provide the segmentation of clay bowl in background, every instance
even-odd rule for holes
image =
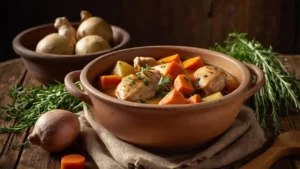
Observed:
[[[65,75],[71,71],[81,69],[88,63],[101,55],[117,50],[124,48],[127,46],[130,40],[130,35],[126,31],[121,28],[116,26],[112,26],[113,34],[113,41],[112,48],[104,51],[83,55],[60,55],[56,54],[38,53],[34,51],[38,42],[47,35],[52,33],[57,32],[52,23],[45,25],[34,27],[26,30],[22,32],[15,37],[13,41],[13,47],[15,52],[20,55],[28,71],[33,77],[37,79],[43,83],[50,83],[55,80],[59,81],[63,81]],[[74,23],[72,24],[76,29],[79,25],[79,23]]]
[[[157,151],[172,152],[177,152],[196,147],[205,143],[220,135],[230,126],[237,116],[245,100],[255,93],[260,90],[264,83],[264,79],[263,72],[257,66],[241,62],[233,58],[220,53],[204,49],[190,47],[174,46],[147,46],[142,47],[127,49],[107,54],[92,61],[81,71],[75,71],[68,74],[65,79],[65,84],[67,89],[72,95],[89,104],[92,111],[97,121],[101,122],[103,126],[119,138],[128,142]],[[136,103],[117,99],[107,95],[96,89],[93,85],[95,81],[102,73],[113,68],[118,59],[131,63],[135,56],[150,56],[157,59],[177,53],[184,59],[197,56],[201,56],[205,63],[223,68],[235,76],[240,83],[238,89],[218,100],[193,104],[169,105],[157,105]],[[78,89],[73,83],[79,79],[84,91]],[[257,76],[256,82],[252,84],[251,73]]]

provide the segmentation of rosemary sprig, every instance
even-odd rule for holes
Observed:
[[[65,88],[64,84],[58,83],[58,84],[36,87],[24,87],[17,85],[9,91],[9,96],[12,98],[13,102],[2,108],[2,111],[0,111],[0,117],[6,120],[17,120],[16,126],[0,126],[0,133],[9,132],[18,132],[28,127],[33,126],[40,115],[48,111],[55,109],[64,109],[76,113],[82,109],[83,103],[69,94]]]
[[[226,54],[230,56],[234,57],[239,60],[254,64],[261,68],[264,72],[266,82],[264,87],[254,96],[254,101],[256,109],[256,116],[262,127],[266,128],[266,121],[269,117],[272,119],[274,128],[277,133],[280,132],[280,125],[279,120],[280,118],[278,112],[281,110],[285,110],[287,113],[289,108],[293,107],[299,110],[300,106],[299,96],[300,84],[292,75],[282,63],[285,59],[281,57],[278,53],[273,52],[271,47],[267,49],[262,46],[258,41],[254,40],[248,40],[245,33],[230,33],[228,37],[223,46],[216,44],[212,49]]]
[[[161,77],[157,85],[156,84],[156,89],[159,89],[157,88],[162,87],[167,90],[169,89],[168,84],[169,84],[171,80],[170,81],[170,77],[168,74],[166,77],[162,76]]]

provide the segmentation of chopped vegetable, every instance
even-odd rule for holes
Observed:
[[[113,75],[102,75],[101,77],[100,75],[99,83],[103,90],[104,89],[109,89],[116,88],[120,82],[121,82],[122,78],[121,76]]]
[[[195,72],[193,71],[185,71],[185,75],[193,82],[193,81],[197,81],[196,80],[193,74]]]
[[[219,92],[215,93],[206,97],[202,98],[202,101],[206,102],[209,101],[217,100],[223,97],[224,96],[220,93],[222,92]]]
[[[70,155],[66,155],[61,158],[61,169],[84,169],[85,165],[85,157],[81,155],[77,154],[68,154]]]
[[[158,104],[160,105],[173,104],[188,104],[188,101],[187,100],[182,93],[177,91],[173,89],[173,90],[168,93]]]
[[[79,40],[84,37],[90,35],[97,35],[108,41],[110,43],[112,42],[113,38],[113,34],[112,30],[111,25],[106,22],[106,21],[99,17],[92,16],[92,14],[87,11],[81,11],[81,14],[80,12],[82,22],[79,26],[77,30],[77,39]]]
[[[134,69],[133,66],[125,62],[121,61],[117,61],[117,62],[114,68],[113,69],[112,74],[115,75],[119,76],[124,77],[130,74],[134,73]]]
[[[188,101],[190,104],[193,104],[202,102],[202,100],[200,96],[201,95],[195,94],[189,98]]]
[[[76,42],[77,42],[76,37],[76,32],[75,28],[74,28],[66,17],[59,17],[57,18],[56,19],[54,25],[55,28],[58,29],[58,34],[64,36],[68,38],[70,43],[73,45],[71,46],[75,46]]]
[[[184,72],[184,71],[181,65],[178,63],[174,61],[172,61],[172,62],[160,65],[158,65],[154,67],[153,68],[159,71],[160,71],[160,72],[165,78],[168,75],[170,75],[170,79],[173,80],[180,74],[183,74]]]
[[[264,72],[266,82],[264,87],[260,91],[254,95],[254,99],[256,110],[256,116],[262,127],[266,127],[266,122],[268,118],[271,118],[276,132],[280,132],[280,125],[279,110],[286,110],[286,112],[290,112],[288,110],[294,107],[298,110],[300,109],[300,84],[293,76],[283,64],[285,60],[277,53],[273,52],[272,48],[264,48],[261,43],[255,40],[251,40],[247,39],[246,34],[242,33],[230,33],[228,37],[223,46],[216,44],[213,49],[214,50],[224,53],[237,59],[243,61],[256,65],[261,68]]]
[[[198,57],[195,57],[188,59],[184,61],[183,61],[182,65],[183,63],[183,68],[186,70],[195,70],[203,66],[204,66],[203,62],[200,56],[196,56]]]
[[[157,61],[159,62],[157,63],[162,64],[169,63],[173,61],[177,62],[178,63],[182,62],[181,61],[179,55],[180,54],[176,54],[166,57],[163,58]]]
[[[66,55],[73,54],[74,50],[74,47],[67,37],[60,35],[56,33],[53,33],[48,35],[38,42],[37,46],[36,47],[36,52],[41,53],[59,54]]]
[[[174,82],[174,89],[180,92],[185,95],[189,95],[193,93],[194,93],[194,89],[193,85],[191,81],[186,75],[182,74],[181,74],[177,76]]]
[[[227,77],[226,82],[225,91],[230,93],[237,89],[239,87],[239,83],[238,82],[231,74],[227,73]]]
[[[75,48],[75,52],[77,55],[81,55],[98,52],[101,51],[108,49],[112,48],[111,47],[107,41],[101,37],[97,35],[88,35],[79,40],[76,44]]]

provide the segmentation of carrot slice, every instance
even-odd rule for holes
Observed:
[[[178,63],[182,62],[181,61],[179,55],[180,54],[176,54],[166,57],[163,58],[157,61],[159,62],[157,63],[162,64],[169,63],[173,61],[177,62]]]
[[[182,93],[177,91],[173,89],[174,90],[172,90],[158,103],[159,105],[172,104],[188,104],[188,101],[187,100]]]
[[[173,80],[180,74],[184,73],[184,70],[182,66],[178,63],[174,61],[172,61],[172,62],[164,64],[158,65],[154,67],[153,68],[159,71],[160,71],[160,72],[165,78],[168,75],[170,75],[170,78]]]
[[[189,98],[188,101],[190,104],[194,104],[197,103],[202,102],[202,100],[200,96],[201,95],[195,94]]]
[[[226,91],[230,93],[237,89],[239,87],[239,83],[238,82],[231,74],[227,73],[227,78],[226,82],[225,91]]]
[[[85,157],[81,155],[77,154],[69,154],[71,155],[67,155],[61,158],[61,169],[84,169],[85,165]]]
[[[185,70],[195,70],[203,66],[204,66],[203,62],[200,56],[196,56],[198,57],[194,57],[186,60],[182,63]]]
[[[183,74],[181,74],[177,76],[174,82],[174,89],[180,92],[185,95],[188,95],[193,93],[194,92],[194,88],[192,83],[190,79],[185,75]]]
[[[196,79],[194,76],[194,71],[191,71],[185,70],[185,74],[191,81],[195,81]]]
[[[119,83],[121,82],[122,78],[121,76],[113,75],[102,75],[104,76],[100,76],[99,80],[99,84],[102,88],[103,89],[111,89],[116,88]]]

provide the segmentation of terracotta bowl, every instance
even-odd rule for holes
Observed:
[[[33,77],[37,79],[43,83],[49,83],[55,81],[53,80],[63,81],[65,75],[71,71],[82,69],[88,63],[101,55],[117,50],[124,48],[127,46],[130,40],[130,35],[124,30],[116,26],[112,26],[113,32],[113,41],[112,48],[107,50],[95,53],[84,55],[62,55],[54,54],[38,53],[34,51],[38,42],[47,35],[51,33],[57,32],[57,31],[52,24],[48,24],[31,28],[22,32],[15,37],[13,41],[13,47],[15,52],[20,55],[28,71]],[[73,23],[73,25],[76,29],[78,27],[79,23]]]
[[[264,83],[264,79],[263,72],[257,66],[241,62],[233,58],[223,54],[205,49],[179,46],[147,46],[118,51],[104,55],[92,61],[81,71],[75,71],[68,74],[65,78],[65,84],[68,91],[74,96],[90,105],[91,110],[97,120],[107,129],[119,138],[130,143],[160,151],[172,152],[185,150],[199,146],[209,141],[223,133],[233,122],[237,116],[245,100],[255,93],[260,90]],[[177,53],[184,59],[197,56],[201,56],[205,63],[223,68],[235,76],[240,83],[238,89],[218,100],[193,104],[169,105],[157,105],[136,103],[117,99],[107,95],[98,90],[93,84],[102,73],[112,68],[118,60],[130,62],[137,56],[150,56],[157,59]],[[79,79],[84,91],[77,88],[73,83]],[[252,85],[252,73],[257,77],[256,82]]]

